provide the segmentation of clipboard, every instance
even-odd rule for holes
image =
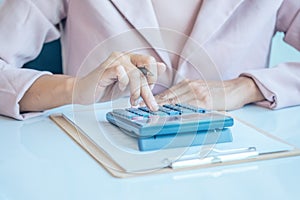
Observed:
[[[91,125],[96,123],[100,128],[104,125],[111,126],[113,131],[117,127],[112,127],[109,123],[105,124],[105,121],[99,123],[99,118],[103,118],[104,113],[110,109],[106,108],[96,109],[92,108],[84,110],[80,109],[75,109],[71,112],[51,115],[50,118],[76,142],[91,156],[109,173],[113,176],[119,178],[123,178],[132,177],[155,174],[168,173],[179,171],[213,167],[273,159],[300,155],[300,149],[236,117],[232,116],[240,127],[237,127],[236,132],[241,132],[241,130],[248,130],[251,134],[255,133],[262,137],[266,144],[262,145],[265,150],[259,149],[255,143],[243,144],[231,148],[229,143],[223,149],[213,145],[201,147],[201,152],[197,148],[190,151],[190,149],[167,149],[151,153],[137,153],[133,156],[127,153],[132,153],[130,149],[122,148],[118,147],[117,143],[113,145],[110,142],[112,138],[99,137],[99,130],[97,130]],[[133,145],[134,141],[128,141],[129,146]],[[205,148],[210,150],[209,154],[205,153]],[[104,140],[101,144],[99,144],[99,140]],[[162,158],[157,162],[158,157]],[[238,138],[234,139],[238,142]],[[149,161],[154,158],[154,161]],[[176,157],[173,155],[179,155]]]

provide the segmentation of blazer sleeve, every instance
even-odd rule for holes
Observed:
[[[254,70],[248,71],[242,74],[242,76],[247,76],[253,78],[259,88],[265,97],[266,101],[258,102],[260,105],[271,108],[276,109],[296,105],[300,105],[300,63],[296,62],[291,63],[283,63],[271,68],[260,70]],[[277,14],[276,32],[277,31],[285,33],[284,41],[300,51],[300,5],[300,0],[285,0],[282,4]],[[300,58],[300,52],[299,53]]]
[[[1,4],[0,11],[0,94],[0,114],[21,120],[36,114],[33,113],[20,113],[19,102],[25,93],[38,77],[51,73],[27,69],[21,69],[24,64],[38,56],[44,43],[54,40],[60,37],[60,34],[56,26],[62,19],[66,17],[67,9],[67,1],[61,0],[53,0],[49,1],[41,0],[6,0]]]

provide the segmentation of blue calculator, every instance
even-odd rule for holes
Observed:
[[[217,129],[221,129],[232,126],[234,121],[231,117],[224,115],[206,111],[206,110],[192,106],[183,104],[179,104],[173,105],[168,104],[160,107],[158,111],[154,112],[150,111],[147,107],[132,108],[120,109],[115,109],[110,112],[106,113],[106,119],[111,123],[125,130],[129,133],[138,137],[147,137],[156,135],[160,135],[182,133],[187,132],[187,133]]]
[[[154,112],[145,107],[119,109],[115,109],[106,114],[106,119],[111,123],[117,126],[127,134],[138,139],[139,149],[142,150],[153,150],[161,147],[168,141],[176,136],[185,137],[195,134],[198,142],[194,142],[194,145],[204,144],[206,134],[216,133],[216,129],[219,135],[218,140],[214,140],[218,143],[232,141],[231,133],[228,127],[233,126],[234,120],[229,116],[208,111],[204,109],[189,105],[190,104],[167,104],[160,107],[158,111]],[[177,144],[176,148],[183,145]]]

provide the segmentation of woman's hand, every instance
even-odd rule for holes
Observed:
[[[215,82],[216,81],[207,82],[200,80],[185,80],[156,96],[155,97],[158,104],[167,104],[182,103],[186,103],[207,109],[212,110],[232,110],[240,108],[249,103],[260,101],[264,99],[264,98],[254,81],[250,78],[246,77],[240,77],[235,79],[227,81],[223,81]]]
[[[157,80],[157,76],[165,71],[165,65],[156,61],[153,57],[135,54],[112,53],[108,59],[97,68],[87,75],[80,78],[63,75],[44,75],[38,78],[25,93],[19,102],[21,112],[34,111],[41,111],[52,108],[71,103],[86,104],[90,104],[96,102],[110,100],[125,95],[130,95],[130,101],[132,105],[137,105],[140,97],[142,97],[149,108],[154,111],[158,109],[158,106],[152,93],[151,88]],[[129,91],[125,90],[129,87]]]
[[[157,110],[158,106],[153,95],[151,90],[154,84],[156,83],[158,75],[162,74],[166,68],[164,64],[156,61],[153,57],[149,56],[134,54],[115,53],[111,54],[109,58],[100,65],[100,66],[84,77],[77,79],[75,85],[74,89],[73,102],[75,103],[86,104],[114,99],[124,95],[130,95],[130,103],[134,106],[138,105],[141,96],[145,103],[151,110]]]

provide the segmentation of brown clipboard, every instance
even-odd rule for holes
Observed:
[[[247,163],[257,161],[267,160],[286,157],[299,156],[300,154],[300,148],[294,148],[293,150],[261,155],[255,157],[232,161],[216,163],[205,164],[196,166],[190,166],[183,168],[175,169],[168,167],[160,169],[149,171],[129,173],[123,169],[102,150],[96,145],[79,129],[67,120],[60,114],[53,114],[55,115],[50,115],[50,119],[53,121],[78,144],[91,156],[109,173],[113,176],[119,178],[124,178],[156,174],[170,173],[180,171],[214,167],[221,166],[238,164],[243,163]],[[260,132],[274,138],[275,137],[259,129]]]

